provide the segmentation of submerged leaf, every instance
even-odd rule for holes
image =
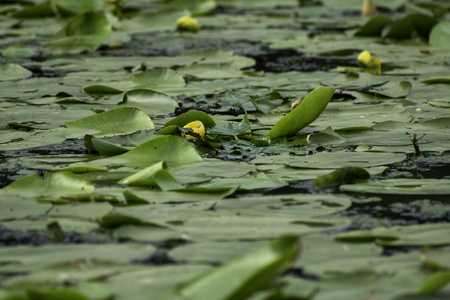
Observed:
[[[278,121],[269,132],[267,136],[274,138],[294,134],[308,125],[316,119],[323,111],[333,96],[335,89],[331,87],[318,87],[308,94],[298,106],[293,110]]]

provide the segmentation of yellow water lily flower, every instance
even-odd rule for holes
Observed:
[[[187,16],[186,16],[179,18],[177,21],[177,30],[180,32],[192,32],[194,33],[199,31],[200,30],[200,26],[199,22],[195,19],[191,17]]]
[[[377,9],[375,5],[372,0],[363,0],[363,3],[361,9],[361,13],[363,16],[367,16],[375,14],[377,11]]]
[[[108,3],[113,3],[111,4],[117,3],[121,0],[107,0]]]
[[[189,123],[184,126],[183,128],[187,129],[191,129],[193,132],[197,134],[201,137],[203,137],[205,134],[206,133],[205,128],[202,122],[197,120]],[[191,135],[187,135],[185,136],[193,139],[197,139],[198,138]]]
[[[365,50],[359,54],[357,59],[359,63],[363,65],[368,68],[380,68],[381,66],[381,60],[380,58],[376,58],[371,55],[369,51]]]

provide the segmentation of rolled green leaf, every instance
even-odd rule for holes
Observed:
[[[294,134],[314,121],[322,112],[328,104],[334,93],[335,89],[332,87],[318,87],[309,93],[297,107],[278,121],[269,132],[267,135],[271,138],[275,138]]]
[[[178,291],[180,296],[184,299],[209,300],[244,299],[265,286],[277,276],[287,269],[291,263],[296,258],[300,251],[300,245],[296,236],[292,235],[285,235],[275,240],[266,246],[250,253],[245,256],[232,261],[227,264],[206,272],[186,284]]]

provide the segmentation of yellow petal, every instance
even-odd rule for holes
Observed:
[[[359,63],[365,66],[368,66],[371,62],[373,58],[371,54],[366,50],[362,52],[361,52],[358,57],[357,59]]]
[[[191,17],[187,16],[186,16],[179,18],[177,21],[177,30],[181,32],[197,32],[200,30],[200,26],[199,22],[195,19]]]
[[[183,128],[188,128],[192,129],[192,131],[202,137],[205,135],[205,128],[202,122],[197,120],[189,123],[184,126]],[[196,137],[190,135],[186,135],[186,137],[197,139]]]
[[[375,14],[377,11],[377,9],[375,5],[372,0],[364,0],[361,9],[361,13],[363,16],[367,16]]]

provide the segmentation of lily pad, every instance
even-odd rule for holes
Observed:
[[[95,190],[94,186],[89,182],[77,175],[67,172],[60,172],[52,173],[46,172],[43,180],[37,175],[32,175],[26,176],[16,181],[1,190],[4,195],[18,195],[24,197],[29,197],[45,199],[49,199],[72,196],[90,194]]]
[[[303,156],[282,155],[276,156],[262,157],[252,160],[252,163],[257,164],[267,164],[278,163],[285,164],[289,166],[297,168],[330,169],[338,168],[347,166],[368,167],[386,165],[402,161],[407,157],[403,154],[391,153],[363,152],[321,152],[316,154]]]
[[[80,163],[73,164],[63,170],[74,170],[81,169],[85,167],[90,168],[97,168],[125,166],[139,168],[144,168],[156,163],[163,161],[169,166],[188,164],[194,162],[201,161],[202,159],[195,149],[189,144],[184,142],[183,138],[171,136],[161,136],[148,141],[125,153],[117,156],[97,160],[93,161],[88,164]]]
[[[131,107],[125,107],[123,108],[119,108],[98,114],[74,121],[65,123],[67,128],[72,131],[84,132],[96,135],[102,135],[116,133],[122,133],[122,134],[135,132],[139,130],[144,130],[153,129],[154,125],[149,116],[139,109]]]
[[[450,179],[400,179],[390,179],[371,181],[364,183],[360,183],[352,185],[345,185],[341,186],[341,190],[346,191],[380,194],[419,195],[450,195]]]
[[[176,125],[180,127],[182,127],[187,124],[191,122],[196,120],[201,121],[206,128],[210,128],[215,126],[216,124],[213,118],[207,114],[201,111],[199,111],[191,110],[187,112],[180,115],[163,125],[167,127],[172,125]]]
[[[29,77],[32,75],[32,72],[28,70],[17,64],[10,63],[6,63],[6,64],[2,63],[1,65],[0,63],[0,81],[7,81],[21,79]]]
[[[136,107],[144,111],[151,116],[166,115],[174,112],[177,107],[178,109],[178,103],[171,97],[165,94],[151,90],[145,89],[136,89],[124,93],[123,104],[129,106]]]

